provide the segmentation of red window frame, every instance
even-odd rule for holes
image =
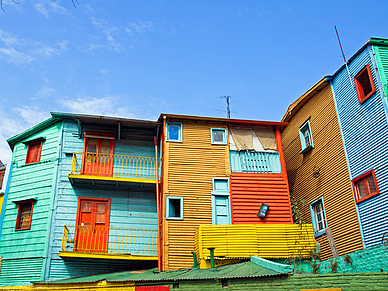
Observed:
[[[39,140],[37,141],[33,141],[27,144],[27,151],[25,164],[30,164],[39,162],[41,157],[41,152],[42,148],[43,140]],[[37,152],[36,160],[32,160],[33,146],[38,145]]]
[[[362,104],[372,96],[376,91],[372,76],[371,71],[369,64],[366,65],[366,66],[362,68],[354,78],[354,80],[358,97],[359,103]],[[364,91],[361,83],[359,80],[361,76],[365,74],[366,73],[367,73],[371,87],[372,91],[365,96],[364,94]]]
[[[34,200],[25,200],[27,201],[22,201],[18,203],[18,209],[16,223],[15,227],[15,231],[19,231],[32,229],[31,228],[32,218],[33,212],[33,208]],[[30,220],[29,225],[29,226],[24,228],[20,228],[19,223],[20,225],[21,213],[21,206],[27,204],[31,204]]]
[[[379,194],[379,190],[375,173],[373,169],[369,171],[352,180],[352,183],[355,197],[356,203],[359,203],[364,201]],[[367,193],[365,197],[360,198],[359,195],[357,185],[360,183],[364,183],[366,192]],[[373,177],[374,185],[375,183],[376,191],[372,193],[371,193],[366,179]]]

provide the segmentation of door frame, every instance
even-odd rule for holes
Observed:
[[[79,226],[81,213],[81,201],[83,200],[87,200],[95,202],[107,202],[108,207],[106,212],[107,222],[106,222],[108,229],[108,236],[107,241],[106,252],[108,251],[109,237],[110,218],[111,200],[110,198],[106,198],[86,197],[78,197],[77,210],[76,218],[76,222],[74,234],[74,243],[73,250],[75,250],[78,242],[77,241],[78,239],[77,226]],[[95,225],[95,220],[94,222],[94,227]]]
[[[97,139],[96,157],[96,161],[95,166],[98,172],[100,165],[99,159],[100,160],[99,156],[101,148],[98,146],[99,142],[98,140],[100,139],[104,139],[111,140],[110,151],[109,155],[114,155],[115,145],[115,134],[104,133],[94,132],[84,132],[84,138],[82,156],[81,172],[84,176],[85,175],[85,171],[87,155],[87,149],[88,139],[93,138]],[[110,172],[108,175],[102,175],[105,176],[113,176],[114,161],[114,157],[113,156]],[[87,172],[86,175],[88,175]],[[98,173],[97,176],[99,176]]]

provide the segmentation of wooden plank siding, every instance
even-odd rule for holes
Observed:
[[[56,172],[56,166],[62,122],[57,122],[46,128],[29,136],[23,140],[15,144],[12,157],[13,169],[10,179],[9,195],[7,200],[1,241],[0,246],[0,253],[3,257],[0,275],[0,285],[28,284],[33,280],[39,280],[43,278],[43,267],[47,253],[47,239],[50,226],[50,222]],[[31,228],[27,230],[15,231],[15,226],[18,208],[18,204],[11,201],[27,199],[36,198],[33,208]],[[44,138],[39,162],[30,164],[25,164],[27,150],[27,146],[22,142],[34,140],[38,138]]]
[[[193,266],[193,260],[191,251],[194,251],[194,244],[195,232],[199,225],[212,225],[212,220],[211,198],[212,186],[212,178],[217,177],[230,177],[230,171],[229,150],[228,145],[211,145],[211,128],[226,128],[226,124],[222,122],[216,122],[192,120],[181,120],[173,119],[168,121],[182,123],[182,142],[167,142],[164,139],[163,195],[163,271]],[[179,221],[170,220],[166,220],[166,196],[178,196],[183,197],[183,220]]]
[[[156,197],[154,184],[144,184],[143,186],[139,183],[111,186],[93,186],[71,185],[68,176],[70,172],[73,152],[82,152],[84,139],[77,136],[78,128],[74,120],[65,118],[63,130],[63,148],[59,170],[59,179],[56,190],[55,215],[51,237],[50,257],[51,261],[46,274],[46,280],[56,280],[99,273],[112,272],[140,266],[139,262],[132,262],[116,260],[77,258],[62,258],[58,256],[61,246],[64,225],[76,225],[78,197],[109,198],[111,203],[109,222],[109,227],[125,228],[156,229]],[[153,137],[153,132],[147,130],[143,132],[139,130],[129,130],[123,126],[121,142],[115,141],[115,154],[146,156],[154,156]],[[85,130],[97,130],[101,132],[104,128],[99,127],[91,128],[88,124],[84,124]],[[114,132],[115,128],[105,126],[105,132]],[[155,267],[144,262],[142,267]]]
[[[279,223],[283,224],[292,223],[292,215],[290,207],[289,194],[286,182],[282,174],[250,173],[232,173],[231,178],[231,197],[233,208],[232,224],[245,224],[268,223],[270,224]],[[259,218],[257,214],[262,203],[269,205],[269,210],[265,219]]]
[[[348,168],[331,88],[328,85],[306,102],[293,116],[289,125],[282,131],[282,138],[289,182],[290,192],[298,202],[298,206],[303,218],[306,223],[312,223],[309,205],[319,197],[323,197],[327,225],[331,228],[338,251],[340,255],[361,249],[363,246]],[[305,154],[300,154],[301,148],[299,129],[309,118],[314,148]],[[331,251],[325,235],[316,239],[321,243],[322,259],[331,258]],[[319,177],[313,178],[313,168],[319,169]]]

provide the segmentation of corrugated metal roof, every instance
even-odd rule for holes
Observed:
[[[156,268],[155,269],[139,271],[128,271],[115,273],[95,275],[91,276],[47,282],[39,282],[39,284],[57,284],[94,283],[103,281],[112,282],[120,282],[131,281],[136,282],[169,281],[192,280],[221,279],[244,278],[271,276],[286,275],[292,270],[291,266],[279,264],[260,258],[252,257],[251,261],[230,265],[221,266],[214,269],[201,269],[197,268],[173,270],[175,271],[158,272]]]

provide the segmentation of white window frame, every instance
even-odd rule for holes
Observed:
[[[182,123],[176,122],[167,122],[166,131],[166,141],[171,142],[182,142]],[[178,126],[179,128],[178,136],[178,140],[172,139],[170,138],[169,131],[170,126]]]
[[[211,128],[211,144],[220,145],[227,145],[227,133],[225,128]],[[218,142],[214,140],[214,132],[217,132],[215,131],[219,131],[223,132],[223,140],[222,142]]]
[[[301,143],[301,149],[302,149],[300,153],[304,153],[313,148],[314,148],[312,134],[311,129],[310,122],[308,119],[300,128],[299,130],[299,134]],[[306,141],[305,134],[307,132],[310,139],[310,144],[306,144]]]
[[[326,227],[327,229],[327,224],[325,210],[324,206],[323,197],[321,197],[310,203],[310,209],[312,221],[314,232],[316,236],[325,233]],[[321,214],[322,218],[323,227],[321,229],[319,226],[319,221],[320,223],[319,217],[319,213]]]
[[[171,220],[183,220],[183,197],[177,196],[166,196],[166,219]],[[179,200],[180,202],[180,216],[178,217],[173,216],[175,217],[170,216],[170,200]]]

